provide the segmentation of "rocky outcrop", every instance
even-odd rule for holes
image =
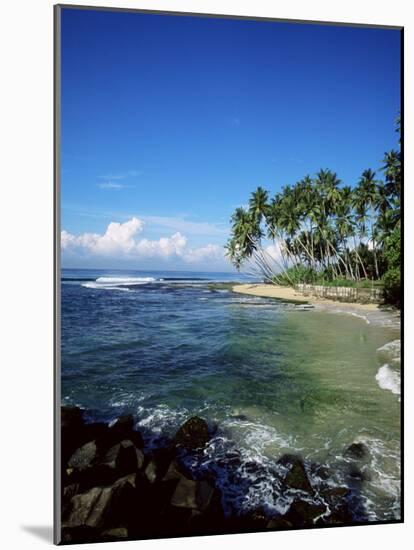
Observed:
[[[175,444],[182,447],[190,449],[195,449],[204,447],[210,438],[208,427],[207,423],[202,419],[196,416],[191,418],[182,425],[178,431],[175,438]]]
[[[330,473],[323,465],[305,465],[300,456],[285,454],[275,463],[281,474],[282,490],[294,495],[290,506],[283,515],[272,515],[262,507],[244,514],[224,515],[222,497],[215,474],[191,471],[187,465],[199,457],[211,437],[207,423],[199,417],[192,417],[181,426],[172,440],[165,442],[158,448],[146,448],[141,434],[134,429],[134,418],[130,415],[122,416],[110,425],[102,423],[86,423],[81,409],[62,407],[62,543],[74,543],[108,541],[178,535],[240,532],[351,523],[352,517],[349,506],[350,490],[346,487],[332,487],[327,481],[326,488],[315,491],[310,480],[310,472],[317,472],[320,479],[329,479]],[[368,450],[361,444],[353,443],[344,454],[353,459],[362,459]],[[228,454],[227,463],[233,468],[240,464],[239,454],[235,451]],[[243,465],[252,475],[260,471],[260,465],[252,461]],[[321,495],[328,506],[321,503]]]
[[[62,413],[62,447],[65,439],[65,453],[62,457],[62,542],[71,543],[118,540],[154,536],[206,532],[225,522],[220,493],[211,480],[193,478],[184,465],[180,463],[179,450],[185,448],[188,452],[203,447],[209,438],[207,424],[198,417],[190,418],[178,431],[172,445],[158,449],[145,450],[142,436],[135,430],[132,416],[123,416],[111,425],[85,423],[81,410],[66,408]]]

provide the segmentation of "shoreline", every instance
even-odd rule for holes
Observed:
[[[369,312],[375,312],[380,310],[379,304],[369,303],[366,304],[354,302],[341,302],[341,301],[312,296],[305,296],[293,288],[260,283],[261,284],[237,284],[232,287],[232,291],[236,293],[254,296],[274,299],[302,304],[330,306],[335,307],[339,306],[349,308],[349,310],[355,309],[362,310]]]

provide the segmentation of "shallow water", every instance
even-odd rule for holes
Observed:
[[[399,328],[386,316],[381,319],[358,317],[345,311],[305,310],[299,306],[268,299],[238,295],[223,289],[211,290],[207,280],[235,280],[234,276],[219,274],[105,273],[64,270],[62,285],[62,402],[79,405],[89,410],[93,418],[109,420],[123,412],[132,412],[149,439],[174,433],[178,426],[191,415],[198,414],[217,427],[216,435],[194,468],[213,469],[220,475],[225,507],[238,511],[263,506],[269,513],[286,509],[293,496],[281,493],[277,460],[283,453],[296,452],[303,456],[315,487],[319,483],[317,463],[332,467],[332,484],[349,485],[358,499],[357,513],[361,519],[376,520],[399,518],[400,441],[399,348],[389,343],[399,338]],[[364,473],[364,481],[356,481],[348,474],[355,465],[343,452],[354,441],[364,442],[370,451],[368,457],[356,466]],[[234,465],[231,477],[227,466],[232,460]]]

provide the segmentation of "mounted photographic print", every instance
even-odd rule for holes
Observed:
[[[402,76],[403,28],[98,8],[55,6],[56,326],[55,543],[63,544],[360,525],[403,521],[401,446],[401,263],[403,143]]]

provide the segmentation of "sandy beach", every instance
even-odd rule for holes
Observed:
[[[268,284],[241,284],[232,287],[233,292],[255,296],[271,298],[308,304],[330,306],[334,307],[339,304],[342,306],[346,306],[352,309],[356,309],[373,312],[379,310],[379,306],[376,304],[348,303],[311,296],[306,296],[300,293],[291,287],[285,287]]]

